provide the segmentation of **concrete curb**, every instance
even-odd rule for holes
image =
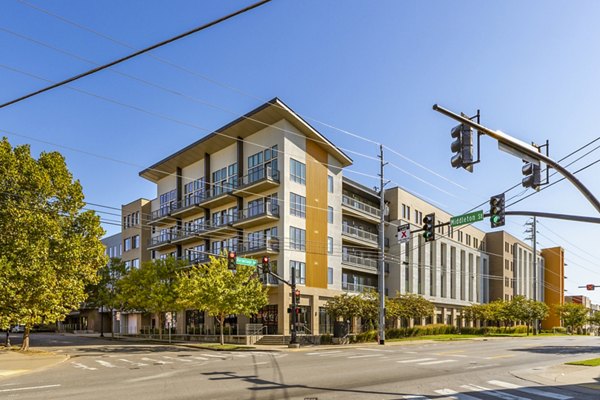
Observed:
[[[5,361],[0,357],[0,371],[8,371],[15,370],[19,372],[7,374],[5,377],[0,373],[0,380],[6,379],[42,371],[48,369],[65,362],[71,358],[68,354],[58,354],[49,352],[43,355],[29,354],[9,354],[11,359]],[[41,365],[27,369],[15,368],[15,365],[24,364],[28,363],[42,364]],[[10,368],[6,368],[2,365],[5,363],[9,363]],[[15,360],[15,358],[19,359],[21,360]]]

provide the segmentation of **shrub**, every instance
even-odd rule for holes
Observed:
[[[322,334],[320,338],[320,344],[332,344],[333,340],[332,338],[333,338],[331,334]]]

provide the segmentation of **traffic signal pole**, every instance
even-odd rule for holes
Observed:
[[[498,143],[503,145],[534,160],[543,162],[549,167],[553,168],[573,184],[586,198],[596,209],[600,214],[600,203],[596,197],[571,173],[551,158],[539,152],[537,148],[524,142],[514,138],[500,131],[494,131],[471,120],[464,116],[456,114],[434,103],[433,110],[438,112],[476,130],[481,134],[487,135],[498,141]]]
[[[297,334],[298,316],[297,311],[298,303],[297,305],[298,300],[296,294],[296,272],[295,267],[292,267],[291,285],[292,297],[292,310],[291,314],[292,324],[291,336],[290,345],[297,345]]]
[[[386,164],[384,161],[383,145],[380,145],[380,175],[380,212],[379,235],[379,278],[378,282],[380,303],[379,306],[379,345],[385,345],[385,312],[385,264],[384,260],[385,256],[385,208],[384,187],[386,183],[384,181],[384,168]]]

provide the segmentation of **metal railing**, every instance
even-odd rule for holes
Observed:
[[[270,180],[275,182],[279,182],[279,171],[270,167],[263,167],[265,166],[256,168],[251,172],[241,178],[241,180],[237,186],[238,189],[251,185],[262,180]]]
[[[269,250],[278,252],[280,248],[279,243],[279,239],[272,238],[266,240],[264,239],[256,241],[252,241],[244,245],[238,245],[238,251],[240,254],[259,251],[267,251]]]
[[[174,234],[172,233],[165,233],[167,234],[162,234],[158,236],[150,238],[149,242],[148,243],[148,247],[158,246],[163,244],[167,244],[170,243],[174,236]]]
[[[355,227],[342,224],[342,233],[350,236],[370,241],[371,242],[378,243],[378,235]]]
[[[355,199],[347,195],[342,195],[342,204],[354,209],[378,218],[380,217],[381,211],[377,208]]]
[[[279,206],[270,202],[266,202],[257,206],[247,208],[239,211],[237,220],[234,222],[237,222],[262,216],[274,216],[279,217]]]
[[[152,222],[161,218],[169,216],[174,208],[175,210],[176,204],[174,203],[169,203],[167,204],[161,205],[160,208],[151,212],[150,221],[151,222]]]
[[[344,263],[362,266],[368,267],[371,269],[377,270],[378,266],[378,261],[374,259],[362,257],[346,253],[342,253],[342,262]]]
[[[378,289],[374,286],[370,286],[368,285],[351,283],[343,282],[342,285],[342,290],[344,290],[350,292],[362,293],[366,290],[376,290]]]

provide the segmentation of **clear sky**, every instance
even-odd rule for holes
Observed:
[[[391,1],[275,0],[251,12],[98,74],[0,110],[0,132],[14,144],[31,143],[33,154],[57,149],[65,155],[70,169],[83,184],[87,201],[117,208],[138,197],[156,198],[155,186],[137,176],[141,170],[277,95],[355,160],[346,175],[371,187],[376,185],[378,142],[388,146],[386,176],[396,184],[431,200],[452,214],[461,214],[520,181],[522,161],[498,150],[494,139],[482,137],[482,161],[472,173],[450,168],[450,130],[455,123],[430,109],[435,102],[457,112],[473,114],[480,108],[484,126],[501,130],[527,142],[549,140],[551,157],[558,159],[600,136],[600,113],[595,110],[600,102],[599,2],[517,1]],[[240,1],[68,1],[4,0],[0,17],[0,101],[4,102],[119,57],[215,19],[251,3]],[[600,282],[599,225],[541,219],[538,226],[540,247],[564,246],[566,253],[567,294],[585,294],[600,304],[600,291],[588,292],[576,286]],[[565,180],[509,208],[598,216],[598,212]],[[600,198],[600,163],[577,175]],[[509,217],[505,230],[522,239],[526,218]],[[599,159],[600,151],[594,151],[568,168],[573,171]],[[119,216],[103,213],[107,233],[117,233]],[[564,162],[568,163],[596,148],[600,141]],[[436,175],[400,157],[397,152],[434,171]],[[508,197],[531,194],[519,188],[508,193]],[[489,231],[489,222],[477,226]],[[119,214],[115,209],[93,208]]]

